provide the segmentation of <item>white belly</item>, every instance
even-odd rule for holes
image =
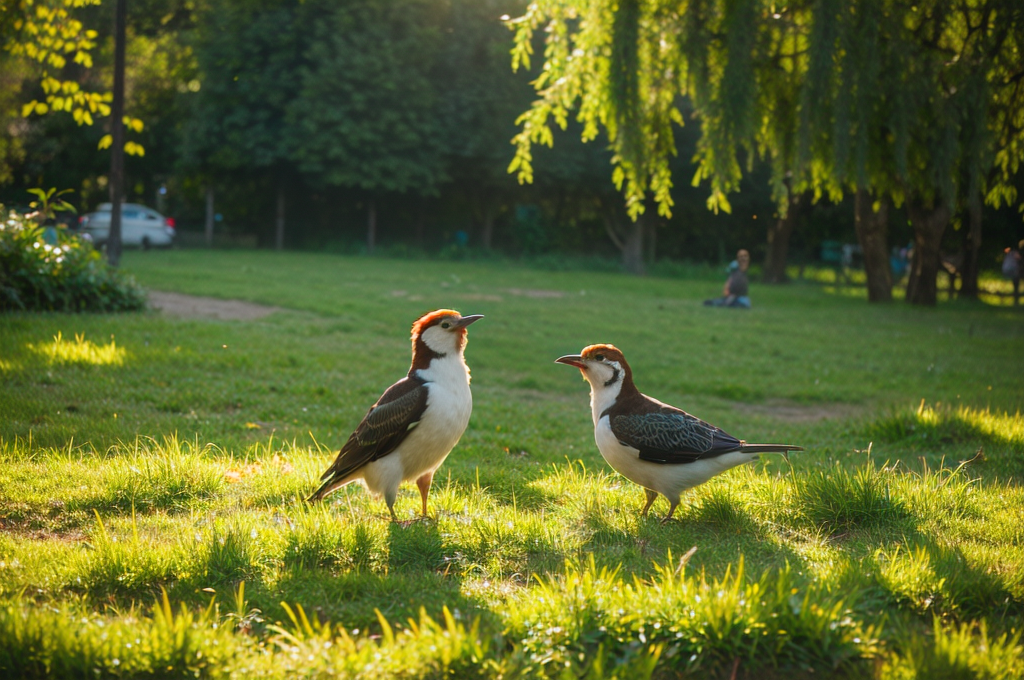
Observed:
[[[472,411],[472,397],[468,384],[462,390],[444,390],[435,385],[431,390],[428,400],[428,404],[419,424],[402,443],[390,457],[401,459],[403,470],[402,481],[414,479],[427,472],[431,472],[441,465],[451,450],[458,442],[467,427]]]
[[[672,501],[677,500],[682,491],[700,484],[718,474],[738,465],[755,460],[754,456],[737,452],[722,455],[685,464],[661,464],[641,460],[637,449],[622,445],[612,432],[608,415],[600,418],[595,429],[595,439],[601,454],[611,467],[628,479],[644,487],[658,492]]]
[[[428,383],[427,406],[418,424],[395,450],[385,456],[362,467],[352,479],[362,478],[372,492],[393,498],[401,482],[417,479],[424,474],[436,470],[458,442],[467,426],[472,412],[472,396],[469,383],[469,371],[459,355],[441,360],[435,360],[428,369],[418,371],[418,375]]]

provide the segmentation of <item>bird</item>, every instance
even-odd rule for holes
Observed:
[[[338,488],[360,480],[373,495],[384,499],[393,520],[397,521],[394,505],[401,482],[415,479],[422,499],[422,514],[427,517],[427,501],[433,475],[460,439],[468,424],[472,410],[470,371],[464,360],[468,326],[481,319],[483,315],[463,316],[455,310],[441,309],[422,315],[412,326],[412,362],[407,375],[389,387],[369,410],[341,449],[332,465],[322,474],[320,487],[307,499],[310,503],[322,500]]]
[[[591,387],[591,407],[597,445],[602,456],[616,471],[644,488],[647,500],[640,514],[646,516],[659,493],[668,499],[670,508],[662,523],[670,521],[680,501],[680,494],[731,468],[754,460],[759,453],[801,451],[802,447],[783,444],[749,444],[686,412],[641,393],[634,384],[632,371],[622,352],[611,344],[596,344],[585,347],[581,354],[561,356],[555,362],[579,368]]]

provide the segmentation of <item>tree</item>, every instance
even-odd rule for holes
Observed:
[[[444,6],[430,0],[361,0],[339,4],[326,1],[306,5],[306,10],[321,17],[314,23],[298,94],[288,105],[289,138],[295,163],[316,184],[360,189],[365,194],[367,206],[367,247],[372,253],[376,242],[377,200],[387,192],[431,194],[445,178],[440,122],[435,113],[439,98],[431,80],[443,39],[441,24]]]
[[[306,21],[301,3],[296,0],[212,0],[206,12],[197,19],[198,30],[194,40],[199,72],[189,125],[185,131],[184,167],[205,176],[209,191],[214,178],[230,175],[238,177],[256,175],[272,183],[276,197],[275,226],[275,247],[283,248],[285,225],[285,198],[289,184],[296,174],[288,109],[298,95],[300,84],[296,75],[304,65]]]
[[[516,132],[514,120],[531,99],[532,89],[525,78],[511,75],[508,71],[509,34],[501,19],[504,12],[521,11],[524,3],[514,0],[452,0],[445,26],[446,39],[442,45],[437,67],[431,77],[436,100],[435,114],[440,120],[444,162],[449,186],[458,190],[472,208],[474,220],[479,226],[478,244],[485,249],[493,248],[495,223],[499,209],[513,198],[515,187],[506,170],[513,157],[513,151],[508,141]]]
[[[685,96],[701,126],[695,181],[710,182],[709,208],[728,209],[728,198],[757,155],[768,160],[781,219],[788,217],[792,197],[809,190],[838,200],[845,191],[863,192],[861,206],[870,199],[872,218],[863,209],[858,224],[868,244],[874,299],[885,299],[887,267],[882,201],[909,202],[917,236],[910,302],[933,305],[939,246],[963,174],[971,191],[979,191],[988,167],[1000,167],[998,182],[986,187],[990,204],[1008,201],[1024,147],[1020,125],[1024,106],[1020,60],[1024,6],[1011,0],[864,0],[854,4],[830,0],[795,2],[785,7],[759,0],[694,0],[683,5],[665,0],[550,0],[536,2],[514,25],[518,35],[512,66],[530,62],[535,31],[545,27],[544,68],[535,82],[538,98],[522,118],[513,168],[524,182],[531,178],[531,145],[551,142],[550,124],[563,126],[574,108],[589,140],[604,128],[615,152],[614,178],[623,189],[631,216],[640,215],[650,194],[664,215],[671,211],[669,159],[675,150],[672,126],[682,122],[678,101]]]
[[[109,182],[111,211],[107,248],[108,263],[115,267],[119,265],[122,248],[122,233],[121,206],[124,194],[124,109],[126,30],[126,0],[116,0],[114,40],[114,71],[111,115],[111,165]]]
[[[97,31],[85,28],[83,23],[73,15],[71,10],[100,4],[100,0],[17,0],[9,9],[0,4],[0,14],[5,17],[0,32],[6,52],[38,64],[38,82],[44,96],[24,103],[21,116],[45,115],[52,111],[67,111],[79,125],[93,125],[93,113],[98,117],[111,116],[111,134],[104,136],[99,143],[100,150],[112,146],[110,187],[112,207],[110,239],[108,245],[108,258],[111,266],[117,266],[120,258],[120,208],[123,178],[123,153],[143,155],[143,146],[124,139],[124,126],[129,125],[138,132],[143,129],[142,121],[125,116],[123,107],[125,22],[124,0],[118,0],[116,9],[114,93],[93,92],[83,87],[78,80],[65,74],[74,65],[86,70],[93,65],[92,51],[96,45]]]
[[[660,0],[629,0],[625,2],[554,1],[533,3],[525,16],[512,22],[518,33],[512,66],[529,65],[535,32],[545,26],[544,67],[535,83],[539,98],[520,119],[523,127],[515,139],[518,153],[511,168],[523,182],[532,179],[532,145],[551,143],[550,124],[565,126],[570,111],[577,107],[584,140],[592,140],[603,128],[613,150],[613,179],[624,193],[629,214],[636,220],[653,203],[664,217],[671,215],[672,157],[676,152],[674,125],[684,124],[684,105],[701,130],[694,159],[697,164],[694,185],[706,180],[711,192],[706,204],[713,210],[731,211],[728,194],[736,189],[758,155],[768,161],[780,222],[770,231],[772,267],[776,279],[784,276],[784,256],[795,216],[787,217],[791,206],[796,207],[805,188],[785,181],[793,176],[797,136],[795,122],[803,57],[801,19],[795,13],[777,14],[755,0],[728,2],[700,0],[683,5]]]
[[[612,151],[613,183],[626,194],[626,211],[633,223],[623,235],[610,227],[608,233],[622,252],[624,267],[634,273],[642,273],[644,224],[635,222],[648,206],[647,193],[652,193],[662,215],[669,216],[672,203],[669,160],[676,150],[672,124],[684,123],[676,99],[682,83],[676,65],[682,59],[675,36],[682,30],[682,16],[673,10],[635,0],[617,2],[553,1],[532,3],[524,16],[509,22],[517,30],[512,69],[530,68],[536,31],[545,26],[544,65],[533,84],[539,97],[519,119],[522,129],[513,139],[517,151],[508,171],[517,173],[520,183],[533,181],[533,144],[553,145],[552,123],[566,130],[570,111],[578,106],[583,142],[594,141],[603,130]]]
[[[92,125],[94,115],[109,116],[111,95],[107,93],[92,92],[82,87],[77,80],[63,77],[65,69],[72,63],[88,70],[92,65],[97,31],[87,28],[73,14],[73,9],[100,4],[100,0],[3,0],[0,4],[0,44],[6,51],[38,65],[38,81],[44,96],[24,103],[21,115],[43,115],[52,110],[69,112],[79,124]]]

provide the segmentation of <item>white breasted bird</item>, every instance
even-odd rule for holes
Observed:
[[[561,356],[555,362],[577,367],[591,386],[591,403],[596,442],[603,457],[616,471],[645,489],[647,501],[641,513],[646,514],[660,492],[670,501],[670,509],[663,522],[670,520],[679,502],[681,493],[731,468],[754,460],[758,453],[800,451],[803,447],[778,444],[749,444],[679,409],[642,394],[634,384],[631,370],[621,351],[608,343],[587,346],[580,355]]]
[[[383,496],[393,519],[397,520],[394,505],[401,482],[415,479],[421,495],[423,516],[427,514],[427,499],[434,472],[443,462],[465,431],[472,411],[470,372],[463,355],[467,339],[467,327],[483,315],[461,316],[457,311],[441,309],[422,316],[412,326],[412,362],[408,375],[387,389],[367,413],[341,450],[333,464],[321,477],[322,485],[307,499],[312,502],[321,500],[338,488],[359,480],[376,496]]]

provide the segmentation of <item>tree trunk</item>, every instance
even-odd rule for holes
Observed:
[[[790,238],[797,220],[801,196],[789,190],[787,181],[787,207],[785,215],[781,215],[774,225],[769,226],[767,234],[767,252],[762,280],[766,283],[778,284],[787,282],[788,278],[785,271]]]
[[[113,267],[118,267],[122,251],[122,201],[124,193],[124,148],[125,134],[123,121],[124,113],[125,45],[126,39],[126,0],[117,0],[115,11],[115,25],[114,36],[115,44],[114,67],[113,98],[111,109],[111,166],[109,182],[111,206],[111,217],[106,247],[108,262]]]
[[[655,264],[656,258],[657,235],[659,224],[659,220],[657,216],[653,216],[647,221],[646,244],[646,263],[650,266]]]
[[[377,218],[375,198],[370,198],[368,205],[367,241],[368,254],[373,254],[375,247],[376,240]]]
[[[275,249],[279,251],[283,250],[284,244],[285,220],[285,192],[283,182],[279,182],[278,187],[277,205],[275,225]]]
[[[481,244],[483,249],[488,250],[492,249],[493,236],[494,214],[493,206],[490,200],[485,199],[482,207],[483,217],[482,221]]]
[[[969,219],[969,229],[964,248],[963,267],[961,273],[961,287],[959,293],[960,297],[976,299],[978,295],[978,262],[982,231],[982,208],[980,196],[971,196],[968,207]]]
[[[623,240],[622,255],[623,266],[628,273],[640,276],[645,275],[644,252],[644,239],[645,221],[643,215],[635,221],[627,219],[627,232]]]
[[[907,301],[916,305],[935,305],[937,301],[937,273],[941,263],[941,241],[950,217],[950,211],[945,202],[939,199],[926,203],[916,198],[907,203],[908,216],[914,228],[914,250],[907,290]]]
[[[214,209],[214,200],[215,196],[213,187],[208,187],[206,191],[205,235],[205,240],[207,247],[212,247],[213,241],[215,216]]]
[[[892,274],[887,239],[887,219],[889,204],[888,197],[880,197],[878,210],[873,209],[873,195],[866,188],[858,188],[855,197],[855,227],[859,243],[863,251],[869,302],[887,302],[892,300]]]

